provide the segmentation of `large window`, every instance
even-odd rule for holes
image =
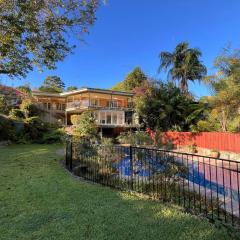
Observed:
[[[121,112],[119,113],[118,114],[118,124],[121,125],[123,124],[123,113]]]
[[[100,112],[100,124],[105,124],[106,123],[105,116],[105,112]]]
[[[116,125],[117,123],[117,113],[112,113],[112,124]]]
[[[106,123],[108,124],[112,124],[111,117],[111,112],[107,112],[106,115]]]
[[[125,123],[124,118],[124,112],[118,111],[100,111],[95,114],[99,113],[99,120],[100,124],[113,125],[123,125]]]
[[[119,107],[118,102],[117,100],[112,100],[112,107],[114,108],[118,108]]]

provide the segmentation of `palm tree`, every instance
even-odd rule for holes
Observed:
[[[173,81],[179,81],[179,86],[184,94],[188,94],[188,81],[202,80],[206,76],[207,72],[206,68],[199,59],[202,54],[198,49],[194,48],[189,48],[189,44],[186,42],[182,42],[177,45],[173,53],[169,52],[161,52],[159,56],[160,62],[159,71],[163,70],[168,71],[168,77]]]

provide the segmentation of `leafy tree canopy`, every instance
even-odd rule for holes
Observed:
[[[60,77],[56,76],[48,76],[44,81],[42,85],[39,89],[41,91],[45,92],[58,93],[63,92],[64,88],[65,88],[65,84],[64,83],[61,79]]]
[[[160,82],[151,82],[144,92],[136,95],[134,99],[135,107],[136,112],[141,116],[143,123],[144,121],[145,126],[153,130],[162,130],[160,131],[175,130],[180,131],[184,130],[188,130],[197,118],[201,116],[201,113],[197,111],[198,107],[198,103],[194,101],[193,98],[182,93],[182,91],[171,82],[166,83]],[[195,117],[191,116],[195,111]]]
[[[69,86],[67,89],[67,91],[71,91],[79,89],[75,86]]]
[[[25,77],[28,72],[32,71],[35,64],[41,71],[45,67],[49,69],[54,69],[56,62],[61,61],[72,51],[74,46],[69,45],[66,37],[73,33],[77,33],[77,36],[81,39],[83,34],[88,32],[88,28],[95,22],[95,12],[99,4],[97,0],[24,0],[26,1],[18,0],[0,0],[0,20],[1,24],[0,35],[0,74],[5,74],[11,77]]]
[[[223,53],[215,59],[215,66],[217,70],[216,74],[207,77],[206,80],[209,83],[213,93],[213,96],[209,97],[207,100],[210,107],[208,112],[207,112],[205,121],[202,121],[198,123],[199,130],[218,131],[240,131],[240,114],[239,110],[240,104],[240,52],[239,50],[233,51],[230,49],[225,49]]]
[[[143,86],[147,81],[147,77],[141,69],[140,67],[136,67],[133,71],[129,73],[123,81],[117,84],[113,87],[112,86],[112,90],[127,91],[131,91],[137,87]]]
[[[31,93],[32,92],[30,87],[29,84],[25,84],[25,85],[18,86],[17,89],[24,93],[28,94],[29,96]]]
[[[205,76],[207,72],[206,67],[202,63],[199,58],[201,57],[201,53],[198,49],[194,48],[189,48],[189,44],[187,42],[183,42],[178,44],[173,52],[161,52],[159,56],[160,58],[160,62],[159,71],[163,70],[166,71],[168,70],[168,76],[170,80],[179,82],[179,86],[184,93],[188,95],[188,81],[202,80]]]

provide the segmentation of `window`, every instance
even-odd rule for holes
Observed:
[[[56,104],[56,110],[60,110],[64,111],[66,107],[66,105],[65,104],[57,103]]]
[[[56,110],[61,110],[61,104],[57,103],[56,104]]]
[[[100,122],[101,124],[105,124],[106,123],[105,118],[105,112],[100,112]]]
[[[133,106],[132,98],[128,98],[128,104],[127,104],[129,108],[132,108]]]
[[[98,107],[99,105],[99,99],[92,99],[90,100],[91,102],[91,106],[93,106]]]
[[[112,102],[112,106],[113,108],[117,108],[118,106],[118,101],[117,100],[113,100]]]
[[[118,111],[99,111],[98,114],[99,114],[98,118],[99,116],[98,120],[100,124],[115,125],[123,125],[125,123],[124,118],[124,112]],[[97,120],[97,117],[96,118]]]
[[[107,124],[111,124],[111,113],[106,113],[106,120]]]
[[[73,97],[68,97],[67,100],[67,102],[73,102]]]
[[[47,109],[50,110],[51,108],[51,103],[48,103],[47,105]]]
[[[45,109],[50,110],[51,108],[51,103],[45,103],[43,104],[44,108]]]
[[[123,113],[118,113],[118,124],[121,125],[123,124]]]
[[[117,124],[117,113],[113,113],[112,116],[112,124]]]

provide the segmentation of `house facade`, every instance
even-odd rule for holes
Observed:
[[[48,122],[52,123],[59,122],[67,126],[72,125],[71,120],[71,115],[80,114],[85,111],[92,111],[93,114],[96,120],[97,125],[101,128],[133,128],[139,125],[138,117],[136,113],[134,113],[133,106],[133,93],[118,91],[107,90],[103,89],[87,88],[83,88],[81,89],[67,92],[59,93],[46,93],[38,91],[33,91],[33,95],[36,99],[36,103],[41,110],[41,116],[42,120]]]
[[[7,103],[8,106],[17,107],[21,104],[22,98],[24,98],[25,94],[17,89],[15,88],[3,85],[0,85],[0,97],[5,97],[5,99]]]

